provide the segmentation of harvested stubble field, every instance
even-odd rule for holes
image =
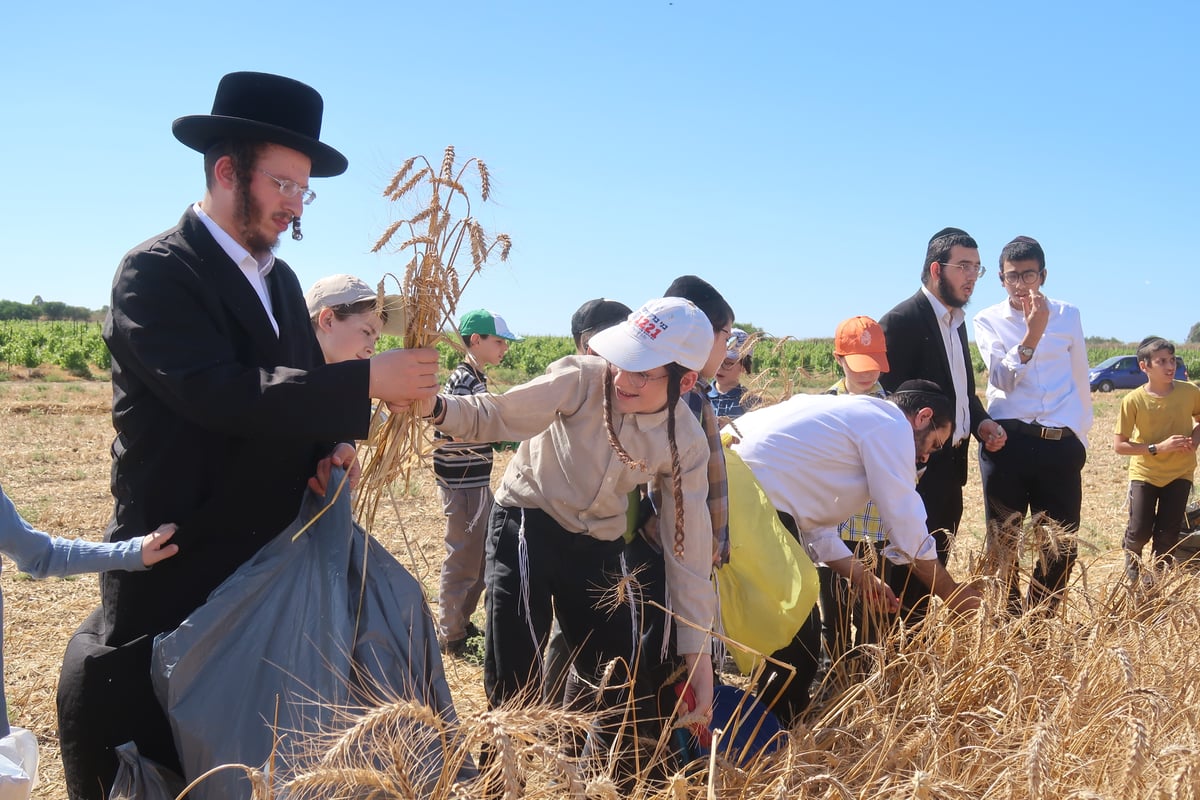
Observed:
[[[995,591],[979,616],[953,622],[938,612],[922,632],[897,642],[881,673],[847,692],[828,694],[794,733],[786,751],[741,770],[725,767],[676,780],[664,797],[724,797],[1107,798],[1200,796],[1200,721],[1197,710],[1200,663],[1200,590],[1190,570],[1176,570],[1134,597],[1119,585],[1117,547],[1126,518],[1124,461],[1111,454],[1110,434],[1120,394],[1095,396],[1097,420],[1086,470],[1081,562],[1064,615],[1050,620],[1007,623],[996,610],[1000,600]],[[109,385],[104,382],[42,382],[14,380],[0,383],[4,424],[0,432],[1,482],[21,512],[38,527],[63,536],[98,537],[109,515]],[[61,656],[71,632],[99,600],[95,576],[34,582],[16,574],[9,562],[3,572],[7,690],[12,721],[36,733],[43,758],[37,798],[64,797],[55,731],[54,694]],[[410,490],[382,506],[373,532],[436,595],[443,518],[430,479],[422,475]],[[973,468],[966,494],[968,508],[952,568],[959,575],[979,559],[983,529],[978,474]],[[447,658],[446,671],[460,715],[469,722],[483,713],[480,669],[464,659]],[[535,749],[526,750],[531,767],[530,796],[552,796],[555,762]],[[591,785],[594,796],[611,796],[611,786]]]

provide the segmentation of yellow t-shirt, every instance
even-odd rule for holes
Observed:
[[[1190,435],[1194,426],[1194,418],[1200,415],[1200,387],[1186,381],[1175,381],[1173,390],[1164,397],[1157,397],[1147,393],[1145,385],[1128,393],[1122,400],[1114,432],[1126,436],[1132,443],[1157,443],[1173,435]],[[1128,478],[1160,487],[1181,478],[1191,481],[1196,465],[1196,453],[1189,450],[1149,455],[1135,455],[1130,457]]]

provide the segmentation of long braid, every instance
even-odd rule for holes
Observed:
[[[675,511],[675,530],[673,552],[678,559],[684,556],[684,510],[681,467],[675,434],[675,412],[680,396],[680,384],[683,377],[688,371],[684,366],[673,363],[667,366],[667,434],[672,463],[672,488]]]
[[[647,468],[644,460],[634,460],[627,452],[621,444],[616,433],[613,421],[611,397],[613,391],[614,381],[611,369],[605,369],[604,374],[604,384],[603,407],[604,421],[608,442],[622,463],[633,469],[638,469],[644,472]]]

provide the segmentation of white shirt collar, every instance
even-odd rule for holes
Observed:
[[[923,284],[921,290],[930,302],[935,315],[941,324],[953,330],[965,321],[965,313],[962,308],[949,308]]]
[[[240,244],[203,210],[199,202],[193,204],[193,209],[203,224],[226,254],[240,267],[246,264],[246,260],[250,259],[256,266],[258,274],[263,277],[269,274],[273,268],[275,261],[274,253],[269,253],[264,259],[257,259],[252,256],[249,251]]]

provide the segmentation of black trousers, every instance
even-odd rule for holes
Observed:
[[[1152,542],[1152,552],[1155,557],[1168,557],[1179,542],[1179,536],[1192,486],[1191,482],[1185,479],[1178,479],[1160,487],[1141,481],[1131,481],[1129,489],[1129,520],[1123,542],[1124,549],[1140,556],[1146,543]]]
[[[620,657],[626,670],[632,667],[638,644],[633,611],[629,604],[605,604],[622,576],[624,540],[601,541],[581,533],[566,531],[541,509],[510,508],[496,504],[489,522],[485,567],[486,613],[484,682],[489,704],[494,707],[518,698],[531,703],[540,699],[542,660],[553,616],[557,615],[568,651],[573,654],[575,667],[588,682],[597,682],[609,661]],[[614,679],[618,684],[626,681],[618,675]],[[525,544],[520,543],[522,526]]]
[[[994,453],[980,446],[979,461],[986,508],[988,546],[1004,556],[1000,572],[1008,578],[1010,612],[1019,613],[1022,609],[1016,551],[1012,544],[1013,525],[1019,527],[1027,516],[1043,515],[1051,523],[1070,533],[1079,529],[1082,497],[1081,475],[1086,459],[1086,450],[1078,438],[1072,435],[1057,440],[1043,439],[1020,430],[1007,420],[997,420],[1009,432],[1005,446]],[[1030,609],[1048,601],[1054,604],[1064,590],[1077,555],[1076,542],[1070,541],[1056,554],[1043,551],[1032,573],[1025,607]]]

